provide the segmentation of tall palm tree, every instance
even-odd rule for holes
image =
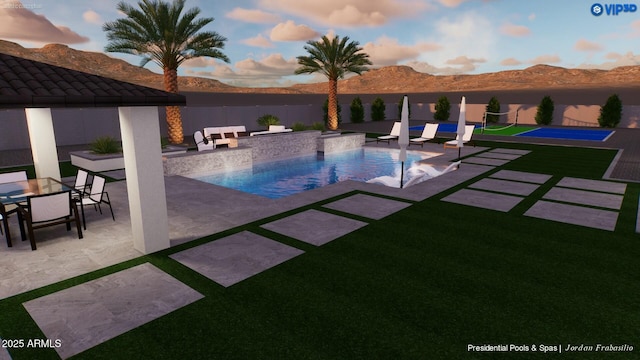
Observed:
[[[118,52],[143,56],[140,66],[144,66],[151,60],[163,69],[165,90],[174,93],[178,92],[177,68],[186,60],[199,57],[210,57],[229,62],[228,58],[219,49],[224,48],[224,43],[227,39],[215,32],[207,31],[199,32],[203,27],[212,22],[213,18],[196,18],[200,12],[198,7],[187,10],[183,15],[185,0],[174,0],[171,4],[158,0],[143,0],[138,3],[138,9],[122,1],[117,5],[118,10],[127,16],[122,19],[105,23],[102,28],[107,34],[109,42],[105,48],[106,52]],[[177,106],[166,106],[169,141],[176,144],[183,142],[184,138],[180,110]]]
[[[368,54],[364,53],[358,42],[354,41],[349,42],[349,37],[344,36],[341,40],[337,35],[331,40],[324,35],[319,41],[308,41],[304,48],[309,54],[309,56],[297,56],[298,64],[302,66],[295,70],[295,74],[301,74],[322,73],[329,79],[328,100],[328,128],[335,131],[338,127],[337,96],[337,89],[338,79],[343,78],[346,73],[351,72],[359,75],[368,70],[367,65],[372,65]]]

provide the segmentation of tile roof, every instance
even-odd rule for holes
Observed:
[[[0,53],[0,108],[51,107],[97,107],[186,105],[186,98],[182,95],[120,81],[31,60]]]

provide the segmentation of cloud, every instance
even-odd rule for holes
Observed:
[[[344,1],[334,0],[325,1],[309,0],[259,0],[260,6],[277,11],[282,11],[294,16],[298,16],[325,26],[347,27],[364,26],[380,26],[387,23],[391,19],[398,18],[413,17],[425,10],[432,8],[426,0],[350,0],[346,5]]]
[[[527,63],[534,64],[549,64],[560,63],[561,61],[560,57],[556,55],[542,55],[527,61]]]
[[[73,44],[89,42],[89,38],[81,35],[64,26],[57,26],[51,23],[46,17],[36,14],[17,1],[8,0],[0,1],[0,33],[0,38],[48,43],[52,43]]]
[[[574,49],[578,51],[593,52],[602,51],[603,49],[602,45],[601,45],[597,43],[588,41],[584,39],[579,39],[574,46]]]
[[[637,55],[632,52],[628,52],[624,54],[620,54],[615,52],[610,52],[605,55],[605,58],[612,61],[605,62],[600,64],[582,64],[577,67],[582,68],[597,69],[608,70],[622,66],[635,66],[640,65],[640,55]]]
[[[268,24],[276,23],[282,20],[281,19],[280,16],[260,10],[254,9],[235,8],[230,12],[225,15],[225,16],[232,19],[251,23]]]
[[[522,62],[516,59],[511,57],[503,60],[500,63],[500,65],[505,66],[517,66],[522,64]]]
[[[384,66],[395,65],[402,61],[415,59],[425,52],[435,51],[441,48],[440,45],[432,43],[419,43],[411,46],[399,44],[397,39],[386,37],[381,37],[374,42],[376,43],[369,42],[362,46],[364,52],[368,54],[372,63],[376,66]]]
[[[536,15],[535,13],[531,13],[528,17],[529,20],[532,21],[536,19]]]
[[[276,46],[268,39],[259,34],[259,35],[255,37],[242,40],[241,41],[243,44],[255,47],[266,48],[272,48]]]
[[[531,32],[529,28],[525,26],[507,23],[503,25],[500,29],[501,33],[502,33],[509,36],[518,37],[522,37],[530,35]]]
[[[200,57],[196,58],[193,58],[185,61],[180,65],[182,66],[190,68],[203,68],[212,66],[216,66],[219,62],[214,59],[205,57]]]
[[[271,41],[303,41],[308,40],[319,37],[320,33],[317,32],[309,27],[305,25],[297,25],[292,21],[290,20],[284,23],[280,23],[271,30],[270,37]]]
[[[632,31],[630,36],[632,37],[636,37],[640,36],[640,20],[635,20],[635,21],[631,23],[631,29]]]
[[[441,4],[447,7],[457,7],[464,2],[469,0],[438,0]]]
[[[87,11],[83,13],[83,18],[85,22],[98,25],[102,25],[104,22],[100,15],[101,14],[99,14],[92,10]]]

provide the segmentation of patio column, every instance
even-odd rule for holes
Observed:
[[[57,180],[61,180],[60,169],[51,112],[51,108],[26,108],[25,111],[32,153],[36,175],[37,178],[51,177]]]
[[[158,107],[119,107],[119,115],[128,195],[134,246],[138,250],[145,254],[156,252],[170,247],[164,177],[160,137]]]

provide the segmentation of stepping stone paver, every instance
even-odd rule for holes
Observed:
[[[188,249],[169,256],[173,259],[223,286],[228,287],[304,253],[304,251],[247,231],[243,231],[211,242]]]
[[[477,189],[495,191],[515,195],[520,195],[525,196],[529,195],[535,191],[539,186],[539,185],[520,182],[506,180],[502,180],[489,178],[486,178],[470,185],[469,187]]]
[[[23,305],[42,331],[47,339],[61,340],[62,346],[55,349],[61,358],[66,359],[189,304],[203,298],[201,294],[169,275],[149,263],[145,263],[128,269],[26,302]]]
[[[0,347],[0,360],[10,360],[12,359],[7,348],[4,348]],[[2,341],[2,338],[0,338],[0,341]]]
[[[483,165],[496,166],[500,166],[505,164],[509,162],[509,160],[495,159],[486,158],[476,156],[472,157],[463,159],[463,163],[469,163]]]
[[[525,214],[527,216],[588,227],[611,231],[615,230],[618,214],[614,211],[597,209],[580,206],[564,204],[546,201],[541,200],[535,203]]]
[[[543,196],[544,199],[547,199],[572,203],[577,204],[600,207],[619,210],[621,207],[623,199],[623,195],[618,195],[601,193],[565,188],[554,187]]]
[[[378,220],[405,208],[411,205],[410,203],[363,194],[357,194],[352,196],[332,202],[323,206],[327,208]]]
[[[540,184],[542,184],[549,180],[552,176],[551,175],[532,173],[518,171],[506,170],[501,170],[489,176],[492,178],[495,178],[525,182]]]
[[[524,198],[515,196],[498,194],[468,189],[462,189],[442,199],[444,201],[465,205],[505,212],[510,210],[523,200]]]
[[[367,225],[368,223],[312,209],[296,214],[262,225],[261,227],[271,231],[279,233],[304,242],[318,246],[325,244]]]
[[[558,182],[557,186],[596,191],[620,194],[624,194],[626,190],[626,184],[614,182],[597,180],[584,179],[568,177],[565,177]]]
[[[497,148],[489,151],[490,152],[501,153],[508,154],[512,154],[525,155],[530,153],[532,151],[527,150],[515,149],[501,148]]]
[[[507,160],[514,160],[522,156],[518,154],[510,154],[491,152],[484,152],[479,154],[475,156],[486,158],[500,159]]]

